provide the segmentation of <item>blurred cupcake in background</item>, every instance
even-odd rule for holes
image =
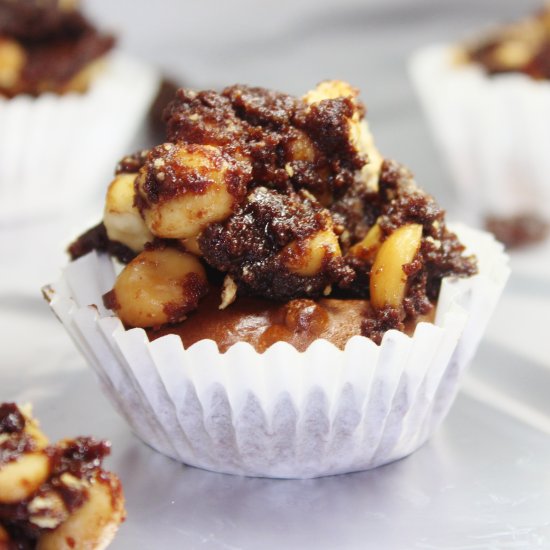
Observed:
[[[114,37],[97,29],[82,13],[76,0],[0,0],[0,214],[3,219],[26,218],[47,213],[58,213],[91,197],[97,181],[109,173],[114,159],[125,150],[144,117],[158,87],[158,76],[154,70],[113,50],[115,43]],[[93,163],[89,160],[93,151]]]
[[[520,21],[494,30],[481,39],[462,45],[435,45],[424,48],[412,57],[411,73],[427,116],[453,174],[463,206],[511,248],[543,239],[548,233],[550,217],[550,158],[547,153],[550,148],[550,23],[550,5],[535,14]]]

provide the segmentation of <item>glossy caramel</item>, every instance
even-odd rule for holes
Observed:
[[[296,347],[300,351],[305,351],[314,340],[323,338],[331,342],[340,349],[344,349],[346,343],[353,335],[361,335],[361,323],[372,311],[368,300],[324,298],[316,301],[305,299],[298,299],[283,303],[262,299],[239,296],[235,302],[222,311],[218,309],[220,298],[218,289],[212,289],[209,294],[199,305],[198,309],[189,315],[188,319],[175,325],[166,325],[157,330],[149,329],[147,332],[151,341],[167,334],[176,334],[180,337],[185,348],[203,339],[213,339],[222,353],[237,342],[248,342],[260,353],[279,341],[285,341]],[[412,334],[417,323],[410,323],[406,328],[406,334]],[[416,321],[433,321],[433,314],[419,317]]]

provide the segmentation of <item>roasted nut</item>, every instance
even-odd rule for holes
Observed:
[[[370,288],[371,305],[377,310],[388,306],[396,308],[400,308],[405,295],[407,278],[402,266],[412,262],[420,247],[422,235],[422,226],[418,224],[410,224],[399,227],[383,242],[377,254],[371,271]]]
[[[72,11],[78,9],[79,1],[77,0],[58,0],[58,5],[60,10],[65,11]]]
[[[154,235],[164,238],[184,239],[197,236],[209,223],[221,221],[228,217],[246,193],[246,183],[250,180],[251,166],[247,161],[224,153],[220,148],[208,145],[186,144],[163,144],[153,149],[148,160],[141,170],[136,182],[140,200],[140,209],[147,225]]]
[[[384,158],[380,153],[375,145],[373,136],[365,119],[351,125],[351,133],[352,141],[359,150],[368,156],[369,161],[361,170],[361,176],[367,187],[374,191],[378,190],[378,183]]]
[[[341,252],[337,237],[331,228],[319,231],[312,236],[306,239],[294,241],[285,247],[281,253],[280,252],[283,264],[288,270],[301,276],[310,277],[315,275],[321,271],[325,258],[332,257],[341,256]]]
[[[15,41],[4,38],[0,38],[0,88],[10,89],[15,87],[19,81],[21,73],[26,62],[26,55],[24,49]]]
[[[311,140],[305,133],[297,131],[297,135],[288,145],[288,155],[291,161],[307,161],[312,162],[315,158],[315,149]],[[292,177],[293,173],[288,175]],[[289,168],[288,166],[287,173]]]
[[[100,58],[87,64],[64,85],[62,86],[60,91],[63,93],[68,93],[72,92],[79,93],[83,93],[87,91],[94,80],[105,68],[105,59]]]
[[[29,521],[35,526],[42,529],[53,529],[68,518],[68,511],[62,498],[56,491],[50,490],[45,493],[36,496],[28,503]]]
[[[95,550],[106,548],[112,539],[119,525],[125,517],[124,502],[120,481],[112,474],[106,479],[93,479],[87,491],[88,497],[84,504],[73,512],[68,519],[52,531],[47,531],[42,534],[37,543],[37,550],[68,550],[76,548]]]
[[[349,97],[354,98],[358,96],[358,90],[345,81],[335,80],[327,80],[319,83],[314,89],[309,91],[303,96],[303,100],[309,104],[319,103],[320,102],[327,99],[336,99],[342,97]]]
[[[39,427],[39,423],[32,415],[32,407],[29,403],[20,407],[19,410],[23,415],[25,419],[24,433],[33,440],[34,450],[38,451],[44,449],[49,444],[49,440]]]
[[[180,240],[180,243],[186,251],[197,256],[203,256],[198,242],[198,236],[185,239]]]
[[[493,55],[496,62],[504,67],[510,68],[512,69],[524,66],[530,61],[534,53],[527,43],[519,40],[511,40],[500,45],[495,51]]]
[[[296,134],[294,138],[290,140],[287,146],[286,155],[287,162],[285,165],[285,170],[290,179],[295,176],[295,163],[308,163],[312,168],[312,172],[315,172],[320,181],[328,182],[330,175],[330,169],[326,166],[315,166],[317,152],[316,147],[311,139],[303,132],[295,130]],[[328,206],[333,202],[333,197],[329,188],[315,190],[315,197],[323,206]]]
[[[224,279],[223,284],[221,295],[221,302],[219,306],[219,310],[223,310],[234,302],[237,296],[237,292],[238,288],[234,280],[230,275],[226,275]]]
[[[382,232],[378,223],[377,223],[371,227],[364,238],[359,242],[352,246],[348,252],[348,256],[353,256],[365,260],[372,261],[375,257],[381,244]]]
[[[108,301],[116,310],[119,317],[126,325],[137,327],[150,327],[183,320],[188,312],[196,308],[200,299],[206,294],[208,288],[205,271],[199,260],[192,255],[172,248],[153,250],[147,250],[141,253],[125,267],[116,280],[113,292],[115,299]]]
[[[134,184],[138,174],[123,173],[116,176],[110,185],[107,193],[103,220],[109,240],[120,242],[136,252],[143,250],[145,244],[153,240],[153,236],[148,229],[138,210],[134,205],[135,188]]]
[[[45,482],[49,475],[50,471],[50,462],[47,456],[42,453],[28,453],[21,456],[15,460],[3,465],[0,469],[0,503],[14,503],[28,498]]]
[[[361,172],[363,180],[371,188],[376,190],[378,185],[378,181],[383,160],[382,156],[377,149],[367,123],[363,117],[356,100],[358,96],[358,90],[345,82],[336,80],[321,82],[315,89],[308,92],[303,98],[308,104],[317,103],[329,99],[336,99],[342,97],[350,97],[356,104],[356,108],[349,122],[349,133],[350,141],[357,151],[368,157],[368,163],[363,167]]]
[[[37,421],[32,418],[30,405],[18,407],[12,403],[0,404],[0,445],[8,452],[0,464],[0,550],[9,550],[16,547],[55,549],[103,549],[110,541],[120,523],[124,518],[124,499],[119,479],[101,469],[102,458],[109,453],[109,442],[97,442],[92,438],[82,438],[63,440],[56,445],[37,452],[36,448],[45,445],[47,440],[38,427]],[[19,544],[15,544],[9,537],[12,531]],[[4,528],[2,524],[7,525],[11,532]]]

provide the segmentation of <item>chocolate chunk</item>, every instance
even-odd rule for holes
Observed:
[[[245,293],[283,300],[307,296],[320,296],[327,285],[352,275],[340,257],[328,258],[321,271],[314,277],[302,276],[292,272],[286,267],[280,254],[286,246],[293,242],[305,239],[320,231],[329,227],[330,215],[317,202],[300,193],[281,194],[260,186],[249,196],[246,202],[225,222],[212,224],[204,230],[199,239],[199,244],[205,260],[218,270],[229,273]]]
[[[0,405],[0,434],[9,433],[9,434],[21,432],[24,430],[26,422],[24,417],[15,403],[4,403]]]
[[[548,235],[550,231],[550,223],[539,216],[535,214],[521,214],[509,217],[487,216],[485,220],[485,225],[486,229],[494,234],[496,238],[504,244],[508,248],[519,248],[543,241]]]
[[[76,239],[68,248],[68,252],[72,260],[76,259],[87,254],[93,250],[101,252],[106,252],[115,257],[125,264],[131,261],[136,255],[136,253],[124,245],[116,241],[112,241],[108,238],[104,224],[102,222],[87,231]]]

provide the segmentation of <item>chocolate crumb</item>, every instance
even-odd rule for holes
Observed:
[[[106,252],[123,263],[127,263],[133,259],[136,255],[134,251],[122,244],[116,241],[112,241],[108,238],[104,224],[101,222],[77,238],[68,248],[68,252],[72,260],[79,258],[94,250],[101,252]]]
[[[538,243],[546,239],[550,231],[550,223],[540,216],[533,214],[519,214],[519,215],[507,217],[491,216],[487,216],[485,220],[485,225],[486,229],[494,234],[496,238],[504,244],[509,249],[519,248]]]
[[[24,429],[26,424],[26,420],[15,403],[4,403],[0,405],[0,434],[9,433],[7,434],[22,432]]]

